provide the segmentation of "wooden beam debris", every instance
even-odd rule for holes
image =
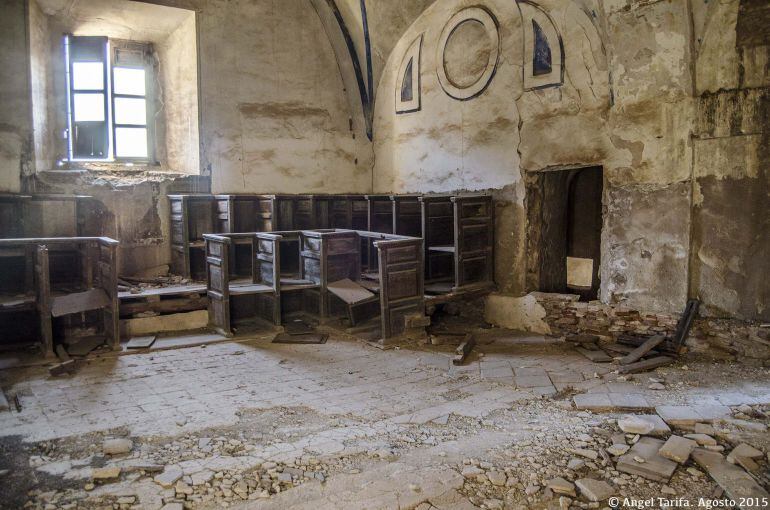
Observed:
[[[655,335],[646,340],[645,342],[620,360],[620,365],[629,365],[639,360],[659,345],[665,341],[665,337],[662,335]]]
[[[456,350],[456,355],[451,362],[455,365],[463,365],[465,362],[468,356],[475,346],[475,339],[472,334],[468,333],[465,337],[463,342],[460,344]]]
[[[650,370],[673,363],[674,362],[674,358],[667,356],[658,356],[656,357],[633,363],[619,367],[618,372],[620,374],[631,374]]]

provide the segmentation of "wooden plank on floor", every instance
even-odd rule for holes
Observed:
[[[636,373],[650,370],[673,363],[674,362],[674,358],[666,356],[659,356],[627,365],[620,366],[618,370],[618,374],[623,374]]]
[[[53,317],[58,317],[69,314],[78,313],[105,307],[110,304],[110,300],[104,289],[92,289],[82,292],[57,296],[52,298],[51,313]]]
[[[90,337],[85,337],[71,344],[67,348],[67,354],[74,356],[85,356],[98,347],[104,344],[104,337],[92,336]]]
[[[376,295],[371,292],[359,284],[349,279],[345,278],[328,284],[327,287],[328,291],[341,299],[348,304],[355,304],[372,298]]]
[[[145,336],[135,337],[130,339],[127,345],[127,349],[143,349],[151,347],[156,340],[156,336],[152,335],[153,336]]]
[[[452,361],[453,365],[463,365],[467,359],[468,356],[475,346],[475,337],[471,334],[467,334],[463,342],[458,346],[456,350],[456,354]]]
[[[574,348],[581,354],[588,359],[593,362],[599,363],[603,363],[612,361],[612,357],[602,350],[591,350],[581,347]]]
[[[665,337],[662,335],[655,335],[646,340],[645,342],[620,360],[620,365],[628,365],[637,361],[652,350],[665,341]]]

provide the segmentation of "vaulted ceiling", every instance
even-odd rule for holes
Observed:
[[[310,0],[318,12],[336,53],[338,62],[351,102],[357,104],[354,111],[360,111],[365,121],[367,133],[371,139],[371,123],[376,87],[388,57],[400,37],[418,16],[437,0]]]

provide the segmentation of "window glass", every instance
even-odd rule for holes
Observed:
[[[552,61],[551,50],[545,34],[539,24],[533,19],[532,21],[534,38],[533,71],[533,76],[539,76],[549,74],[552,72]]]
[[[115,129],[115,156],[121,158],[146,158],[148,155],[147,140],[147,128],[128,128],[120,127]]]
[[[116,124],[146,125],[147,120],[146,115],[146,103],[145,99],[116,97],[114,107],[114,123]]]
[[[145,96],[145,70],[141,69],[113,67],[114,90],[115,94],[136,95]]]
[[[74,122],[101,122],[105,121],[104,100],[104,94],[94,93],[82,94],[84,93],[76,93],[74,96]]]
[[[102,62],[75,62],[72,64],[73,80],[73,88],[76,90],[104,90],[104,67]]]

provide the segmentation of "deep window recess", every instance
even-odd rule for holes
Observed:
[[[152,75],[150,61],[151,48],[148,44],[123,41],[110,41],[104,37],[83,37],[65,36],[65,54],[67,61],[69,152],[69,160],[126,161],[149,162],[153,157],[153,134],[150,124]]]

